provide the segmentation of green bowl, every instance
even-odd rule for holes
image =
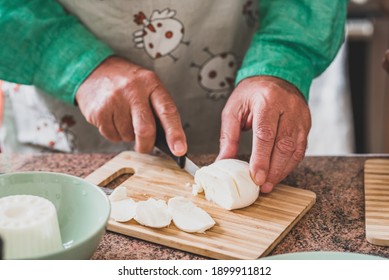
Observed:
[[[46,198],[52,202],[56,208],[63,246],[63,249],[57,251],[49,254],[35,256],[30,259],[90,259],[100,242],[105,232],[110,213],[110,205],[106,195],[99,187],[81,178],[65,174],[50,172],[17,172],[5,174],[0,176],[0,197],[23,194],[28,195],[34,195]]]

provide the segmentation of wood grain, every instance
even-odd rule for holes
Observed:
[[[389,246],[389,160],[381,159],[370,159],[365,162],[364,171],[365,208],[366,239],[372,244],[384,246]]]
[[[254,259],[265,256],[270,252],[312,206],[315,202],[316,196],[313,192],[284,185],[279,185],[269,194],[262,194],[254,204],[246,208],[230,211],[221,208],[217,205],[206,200],[203,194],[193,197],[190,185],[194,182],[192,176],[179,168],[174,161],[164,158],[127,151],[120,154],[86,177],[90,182],[102,187],[106,185],[121,174],[129,173],[134,174],[120,185],[127,187],[127,194],[136,201],[145,200],[150,197],[167,200],[175,196],[183,196],[191,200],[210,214],[216,222],[215,226],[203,234],[186,233],[176,228],[173,222],[168,228],[154,229],[142,226],[133,220],[125,223],[121,223],[110,220],[108,226],[108,230],[174,248],[217,259]]]

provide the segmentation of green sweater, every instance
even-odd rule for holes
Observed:
[[[100,41],[73,16],[66,13],[60,4],[52,0],[0,0],[0,36],[2,44],[0,48],[0,79],[22,84],[33,84],[48,93],[68,103],[74,103],[75,94],[79,86],[94,69],[106,58],[115,53],[106,44]],[[345,22],[347,6],[347,0],[260,0],[260,24],[245,57],[236,79],[236,83],[250,76],[267,75],[279,77],[295,85],[308,100],[310,86],[313,78],[323,72],[333,59],[344,39]]]

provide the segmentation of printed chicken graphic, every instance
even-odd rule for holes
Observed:
[[[134,22],[143,26],[143,28],[134,32],[134,40],[136,48],[143,48],[149,56],[153,59],[169,56],[175,60],[177,59],[171,54],[181,43],[188,44],[188,42],[183,42],[184,32],[184,27],[182,23],[174,17],[177,12],[167,8],[162,11],[154,10],[150,18],[146,18],[145,13],[140,12],[134,16]]]
[[[233,53],[225,52],[218,54],[214,54],[210,52],[208,48],[205,48],[204,51],[209,54],[210,58],[201,65],[194,63],[191,64],[191,67],[199,68],[198,81],[201,87],[207,91],[207,96],[212,99],[216,100],[220,98],[227,98],[233,88],[234,84],[235,77],[238,67],[239,62],[236,57]]]
[[[72,117],[67,116],[63,117],[60,124],[53,115],[44,115],[37,120],[35,138],[33,142],[35,144],[44,146],[52,149],[61,151],[70,152],[74,151],[74,138],[72,133],[67,128],[75,124]],[[72,122],[69,121],[71,118]]]

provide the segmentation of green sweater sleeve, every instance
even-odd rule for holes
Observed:
[[[98,40],[73,16],[66,13],[60,4],[52,0],[0,0],[0,36],[2,43],[0,50],[0,79],[22,84],[33,84],[48,93],[68,103],[73,103],[76,91],[85,78],[106,58],[114,53],[109,47]]]
[[[260,0],[260,18],[259,27],[253,38],[237,76],[236,83],[250,76],[263,75],[275,76],[283,79],[293,84],[302,92],[307,100],[309,96],[309,89],[313,79],[323,72],[334,58],[340,46],[344,39],[345,23],[347,7],[347,0],[271,0]]]

